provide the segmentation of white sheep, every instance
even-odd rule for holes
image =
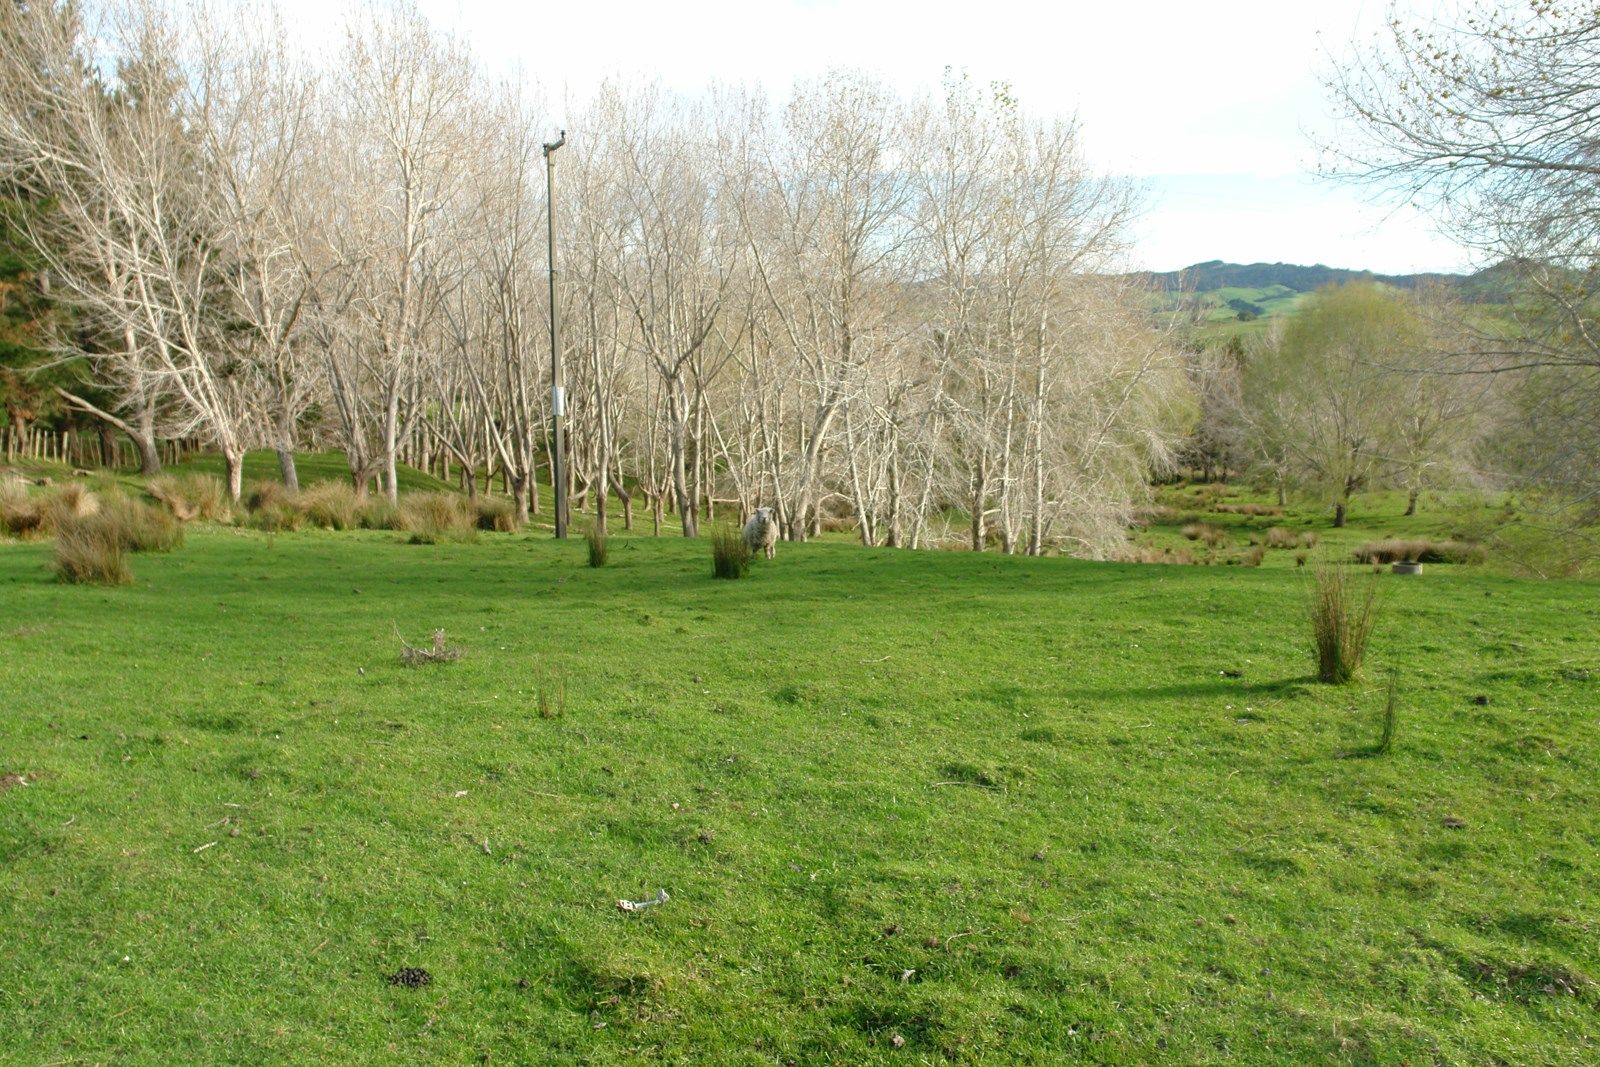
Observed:
[[[775,555],[775,546],[778,534],[778,524],[771,508],[757,508],[743,527],[743,537],[751,552],[761,551],[766,559],[773,559]]]

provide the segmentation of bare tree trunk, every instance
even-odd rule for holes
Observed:
[[[295,455],[292,449],[279,446],[276,450],[283,482],[288,492],[292,494],[299,492],[300,488],[298,479]]]
[[[225,469],[225,478],[229,499],[236,504],[240,501],[242,494],[242,472],[244,457],[244,451],[236,448],[224,448],[223,453]]]

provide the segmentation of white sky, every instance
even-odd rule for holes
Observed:
[[[793,82],[841,66],[867,69],[907,95],[937,90],[945,66],[964,68],[977,83],[1008,80],[1029,112],[1080,115],[1090,161],[1105,172],[1137,178],[1148,190],[1148,210],[1137,229],[1136,265],[1164,271],[1208,259],[1317,263],[1394,272],[1468,269],[1468,256],[1409,208],[1372,204],[1369,193],[1309,179],[1316,158],[1309,134],[1328,131],[1331,115],[1317,75],[1356,38],[1381,28],[1388,0],[1260,0],[1251,4],[1211,4],[1190,0],[732,0],[415,0],[435,23],[463,34],[491,69],[521,68],[559,100],[565,91],[581,99],[607,76],[656,77],[669,86],[693,92],[711,81],[759,83],[780,97]],[[311,38],[337,35],[354,0],[282,0],[291,20]],[[1452,0],[1405,0],[1407,7],[1429,15]]]

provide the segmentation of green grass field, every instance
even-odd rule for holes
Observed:
[[[107,590],[51,582],[48,544],[0,544],[0,967],[0,1062],[880,1063],[1578,1063],[1600,1058],[1600,602],[1594,582],[1525,582],[1481,568],[1430,567],[1423,579],[1382,578],[1383,609],[1365,682],[1335,689],[1311,681],[1301,574],[1281,560],[1257,569],[1135,565],[788,544],[741,583],[712,581],[705,541],[614,537],[609,568],[585,568],[582,542],[489,533],[472,545],[412,546],[385,532],[285,534],[196,526],[176,553],[134,557],[135,585]],[[406,668],[396,631],[418,645],[438,626],[466,651],[459,663]],[[1376,739],[1389,670],[1400,671],[1398,738],[1387,756],[1345,759]],[[633,915],[614,906],[665,888],[669,902]],[[428,971],[425,987],[390,984],[402,967]]]

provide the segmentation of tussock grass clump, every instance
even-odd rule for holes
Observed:
[[[1267,549],[1264,545],[1256,545],[1243,554],[1241,561],[1244,566],[1251,567],[1259,567],[1263,561],[1265,557]]]
[[[268,503],[254,512],[253,521],[256,527],[268,533],[291,532],[303,529],[306,523],[306,515],[291,501]]]
[[[1476,564],[1484,562],[1487,554],[1481,545],[1456,541],[1437,541],[1429,539],[1390,539],[1365,543],[1353,551],[1357,563],[1390,564],[1398,562]]]
[[[559,671],[551,668],[542,658],[536,661],[534,675],[535,704],[539,717],[543,719],[563,718],[566,708],[566,685],[564,675]]]
[[[1397,715],[1398,671],[1392,671],[1387,695],[1380,739],[1373,749],[1374,754],[1387,754],[1391,749],[1395,732]]]
[[[364,529],[383,530],[401,530],[401,509],[382,495],[368,499],[359,505],[359,526]]]
[[[747,575],[751,559],[751,552],[740,530],[731,526],[722,526],[713,531],[711,538],[714,578],[739,579]]]
[[[1244,504],[1234,504],[1222,503],[1215,506],[1211,509],[1215,512],[1225,514],[1235,514],[1259,517],[1276,517],[1283,515],[1283,508],[1275,506],[1250,503]]]
[[[1130,563],[1191,565],[1196,562],[1194,556],[1188,550],[1169,547],[1158,548],[1151,546],[1136,545],[1123,547],[1112,556],[1113,561]]]
[[[1138,509],[1134,512],[1132,525],[1142,528],[1147,528],[1152,525],[1171,524],[1178,520],[1179,514],[1177,510],[1169,506],[1153,505]]]
[[[155,507],[119,492],[105,494],[102,505],[92,520],[105,525],[125,549],[131,552],[168,552],[182,545],[184,536],[181,524],[168,510]]]
[[[1361,666],[1376,618],[1377,606],[1377,584],[1375,580],[1358,581],[1348,568],[1332,564],[1325,564],[1315,569],[1308,604],[1308,611],[1320,681],[1331,684],[1344,684],[1353,679]]]
[[[342,531],[357,528],[361,517],[360,508],[353,487],[345,483],[329,481],[319,483],[303,491],[296,502],[308,522],[315,527]]]
[[[46,530],[58,529],[64,524],[77,520],[86,519],[98,513],[100,506],[100,499],[86,487],[80,484],[67,484],[51,496],[45,497],[41,507],[41,525]]]
[[[502,532],[515,532],[520,527],[513,502],[503,497],[480,496],[474,501],[476,525],[479,530]]]
[[[465,500],[451,493],[438,492],[412,494],[402,498],[397,525],[401,531],[410,534],[409,542],[415,544],[435,544],[453,541],[466,542],[475,540],[478,531],[476,510]]]
[[[604,567],[608,561],[609,551],[606,535],[602,531],[592,529],[586,536],[588,566],[592,568]]]
[[[401,661],[408,666],[417,666],[433,663],[445,663],[454,662],[462,657],[464,650],[459,646],[447,644],[445,631],[437,628],[432,635],[431,646],[412,646],[396,631],[402,646]]]
[[[214,476],[200,473],[164,474],[150,480],[147,490],[152,497],[168,508],[179,521],[185,522],[197,519],[209,521],[225,522],[232,518],[227,493],[220,479]]]
[[[244,500],[247,510],[253,513],[292,503],[292,497],[282,483],[266,480],[253,482],[246,491]]]
[[[1299,544],[1299,538],[1296,533],[1284,527],[1275,526],[1266,530],[1266,544],[1273,549],[1293,549]]]
[[[1226,531],[1220,527],[1202,522],[1188,522],[1183,525],[1180,531],[1184,537],[1192,541],[1200,541],[1211,547],[1216,547],[1226,539]]]
[[[131,582],[132,576],[127,561],[128,550],[124,544],[117,526],[96,516],[70,518],[59,525],[55,532],[55,554],[52,567],[59,581],[71,584],[123,585]]]
[[[25,483],[19,479],[8,478],[0,482],[0,531],[13,536],[25,538],[42,535],[45,518],[41,500],[29,493]]]

